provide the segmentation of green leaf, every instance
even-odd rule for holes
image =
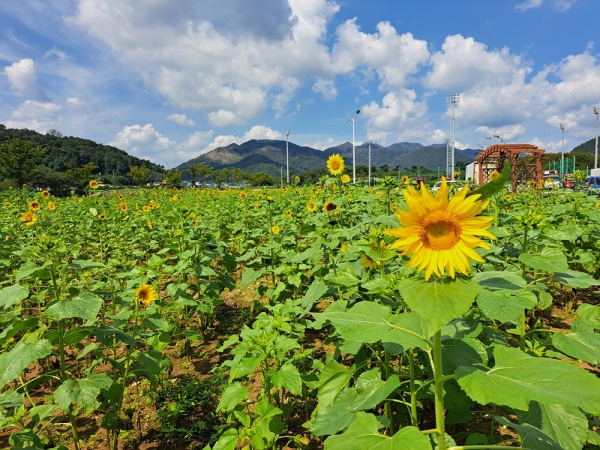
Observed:
[[[224,390],[219,403],[217,407],[217,412],[226,411],[224,412],[232,411],[239,403],[248,399],[249,395],[248,389],[239,382],[236,382],[231,384]]]
[[[519,254],[519,260],[526,265],[537,270],[554,273],[568,271],[568,265],[566,255],[558,249],[546,249],[536,256],[526,253]]]
[[[281,389],[283,388],[294,394],[299,394],[302,390],[302,380],[299,372],[293,363],[289,362],[283,364],[279,370],[270,373],[270,378],[272,383],[276,388]]]
[[[381,425],[373,414],[358,412],[355,417],[355,420],[343,434],[328,437],[325,441],[324,446],[325,450],[431,450],[428,438],[422,434],[417,428],[408,426],[403,428],[390,438],[377,432]]]
[[[521,290],[527,286],[527,282],[522,277],[519,273],[508,271],[487,271],[481,272],[475,274],[472,279],[481,286],[490,290]]]
[[[508,179],[511,172],[511,167],[510,163],[506,160],[502,171],[497,178],[489,182],[474,190],[469,190],[466,197],[479,194],[480,196],[479,200],[484,200],[489,198],[493,195],[502,190]]]
[[[32,268],[30,264],[24,264],[18,271],[15,278],[17,282],[25,278],[32,277],[32,278],[49,279],[51,276],[50,271],[46,267],[38,266],[33,266]]]
[[[596,285],[600,285],[600,281],[596,280],[591,276],[589,274],[572,270],[567,270],[559,273],[555,273],[555,277],[560,283],[571,287],[578,288],[588,288]]]
[[[427,350],[429,346],[426,341],[426,337],[429,335],[427,323],[418,315],[413,313],[406,313],[394,315],[389,318],[389,322],[393,325],[412,332],[423,338],[421,339],[409,333],[393,328],[386,334],[381,337],[382,342],[395,344],[400,346],[401,350],[397,354],[401,353],[411,348],[415,347]]]
[[[237,447],[238,437],[238,433],[237,429],[232,429],[230,428],[225,431],[214,445],[212,450],[235,450]]]
[[[532,450],[565,450],[557,443],[542,431],[529,424],[520,425],[512,423],[505,418],[497,415],[495,418],[498,423],[512,428],[516,430],[521,438],[521,447]]]
[[[301,306],[305,309],[312,308],[313,305],[327,292],[328,288],[327,284],[323,280],[319,279],[315,279],[311,284],[306,292],[305,296],[300,300]]]
[[[248,269],[243,273],[241,281],[241,285],[245,287],[249,285],[251,283],[257,280],[264,274],[266,269],[265,268],[261,268],[260,270],[255,271],[251,269]]]
[[[593,333],[576,332],[564,334],[558,333],[553,333],[552,338],[552,345],[561,352],[573,358],[585,361],[596,366],[600,361],[600,335]]]
[[[505,323],[511,321],[515,321],[525,309],[531,309],[537,305],[537,297],[531,292],[525,291],[503,290],[492,291],[485,289],[480,292],[477,298],[477,303],[482,312],[489,318]]]
[[[8,390],[0,394],[0,408],[14,408],[22,406],[24,402],[24,393],[20,393],[10,390]]]
[[[346,287],[352,287],[358,285],[360,281],[349,267],[345,269],[337,272],[337,276],[331,272],[324,278],[329,281],[335,285],[340,285]]]
[[[316,319],[325,320],[329,320],[344,339],[357,342],[366,343],[373,343],[379,341],[390,329],[387,318],[390,313],[390,309],[388,307],[375,303],[363,301],[356,304],[347,311],[339,312],[328,312],[313,314]]]
[[[542,403],[578,406],[592,414],[600,414],[600,379],[586,371],[578,368],[565,361],[530,356],[516,349],[496,345],[493,350],[495,365],[491,370],[472,367],[458,367],[455,373],[456,378],[460,386],[472,399],[481,404],[495,403],[526,411],[531,400]]]
[[[520,423],[527,423],[541,430],[549,437],[561,446],[565,450],[581,450],[586,441],[588,428],[588,420],[578,407],[574,406],[553,405],[541,404],[536,402],[532,402],[529,407],[529,411],[518,415]]]
[[[76,269],[91,268],[104,268],[107,266],[102,263],[86,260],[75,260],[71,263],[70,268]]]
[[[19,304],[25,299],[29,296],[29,286],[22,286],[17,283],[11,286],[4,288],[0,290],[0,308],[7,309],[15,305]]]
[[[33,362],[49,355],[52,350],[51,343],[45,339],[34,343],[26,343],[19,341],[11,351],[4,353],[0,356],[0,389],[4,388],[6,384],[20,376],[23,371]]]
[[[447,279],[441,280],[435,279],[428,281],[412,278],[406,278],[400,282],[399,289],[406,304],[424,320],[428,323],[429,333],[433,334],[439,330],[447,323],[454,319],[461,317],[468,311],[480,290],[480,286],[476,282],[459,278],[451,281]]]
[[[88,325],[93,323],[97,320],[97,316],[102,306],[103,302],[101,298],[90,292],[82,292],[74,300],[62,300],[56,302],[47,308],[47,312],[48,316],[56,320],[62,320],[70,318],[81,318],[86,320]]]
[[[107,374],[103,373],[100,374],[92,374],[81,380],[75,380],[69,379],[65,381],[55,390],[53,395],[56,402],[63,411],[68,412],[70,404],[77,404],[76,410],[83,409],[86,415],[92,412],[100,406],[100,402],[95,399],[100,393],[101,389],[109,389],[113,382]]]
[[[595,329],[600,329],[600,305],[593,306],[589,304],[582,304],[577,310],[577,314],[580,319],[590,326]]]
[[[346,387],[354,373],[355,368],[349,369],[333,360],[329,360],[319,375],[318,404],[315,413],[318,413],[323,407],[332,403],[336,396]]]

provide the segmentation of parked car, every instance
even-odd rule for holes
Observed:
[[[443,181],[439,181],[435,183],[431,190],[432,192],[436,192],[441,188],[442,182]],[[448,180],[446,181],[447,185],[448,185],[456,183],[457,182],[452,180]]]
[[[587,180],[587,185],[588,193],[593,194],[600,195],[600,176],[590,176]]]
[[[571,189],[575,187],[576,183],[576,181],[573,174],[565,174],[563,178],[563,187]]]

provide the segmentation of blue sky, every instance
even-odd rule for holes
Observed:
[[[450,132],[448,94],[461,94],[456,110],[456,138],[457,148],[486,146],[493,142],[485,136],[499,135],[507,142],[533,143],[553,153],[561,150],[560,122],[565,124],[565,151],[595,136],[594,106],[600,106],[600,0],[198,0],[3,0],[0,4],[0,122],[11,128],[30,128],[43,133],[50,129],[120,147],[129,153],[172,167],[218,146],[253,138],[284,139],[289,128],[291,142],[323,149],[352,139],[352,125],[348,120],[358,108],[362,112],[355,120],[356,142],[371,140],[385,146],[397,142],[443,143]]]

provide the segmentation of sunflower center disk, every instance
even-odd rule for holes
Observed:
[[[458,221],[449,214],[441,212],[435,212],[426,216],[422,223],[422,230],[420,234],[421,240],[424,246],[433,250],[445,250],[453,248],[460,240],[461,232],[461,227]]]

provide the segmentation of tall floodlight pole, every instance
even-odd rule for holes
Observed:
[[[353,158],[353,184],[357,183],[356,182],[356,163],[355,142],[355,128],[354,121],[357,116],[360,112],[360,110],[356,110],[355,116],[347,120],[352,121],[352,131],[353,139],[352,137]]]
[[[449,171],[451,175],[453,181],[454,179],[454,163],[455,141],[455,104],[460,101],[459,94],[448,94],[448,100],[452,105],[451,131],[451,154],[449,154],[447,172]]]
[[[595,151],[594,168],[598,168],[598,117],[600,113],[600,110],[594,106],[593,109],[594,113],[596,116],[596,130],[595,147]]]
[[[290,183],[289,174],[289,158],[288,143],[290,131],[289,128],[286,133],[286,167],[287,181],[287,185],[291,184]]]
[[[446,173],[446,177],[448,176],[449,170],[450,172],[453,157],[450,150],[450,145],[451,139],[449,138],[445,138],[446,147],[447,155]]]
[[[564,125],[565,124],[561,123],[559,124],[562,134],[562,140],[561,153],[562,153],[561,157],[560,178],[561,179],[563,178],[564,174]]]
[[[370,140],[367,141],[369,147],[368,148],[368,185],[371,186],[371,147],[372,141]]]

